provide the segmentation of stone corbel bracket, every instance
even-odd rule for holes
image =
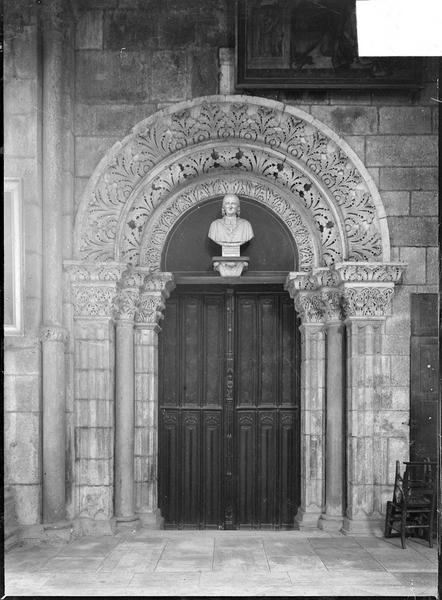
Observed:
[[[150,273],[144,277],[143,283],[141,287],[139,299],[135,316],[135,321],[137,326],[145,328],[151,328],[158,332],[160,331],[159,321],[164,318],[163,312],[165,307],[165,303],[171,292],[175,287],[174,277],[172,273],[163,272],[159,273]]]

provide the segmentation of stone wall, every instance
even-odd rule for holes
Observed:
[[[73,221],[78,202],[88,180],[106,151],[138,122],[170,103],[219,92],[219,49],[234,47],[234,3],[230,0],[75,0],[75,10],[66,44],[66,86],[62,94],[65,122],[65,140],[63,210],[64,258],[71,258]],[[416,92],[254,92],[301,108],[325,123],[345,139],[368,168],[383,198],[392,240],[392,259],[409,263],[402,286],[397,286],[393,303],[393,315],[385,322],[383,377],[375,382],[378,405],[381,462],[389,468],[380,474],[377,483],[385,493],[392,481],[394,460],[406,457],[408,429],[405,424],[409,402],[410,293],[438,292],[437,201],[437,105],[431,98],[436,97],[436,60],[425,61],[423,90]],[[37,5],[9,0],[5,7],[5,176],[23,179],[25,281],[24,336],[5,338],[5,479],[17,496],[17,516],[21,524],[34,524],[41,520],[41,354],[39,336],[42,308],[42,238],[41,55]],[[69,516],[76,513],[72,484],[75,470],[74,429],[82,425],[74,409],[73,340],[67,345],[67,495]],[[71,330],[69,297],[65,301],[65,327]],[[233,80],[222,85],[235,94]],[[232,63],[225,72],[233,74]]]
[[[4,176],[21,179],[22,188],[24,279],[24,336],[5,336],[4,347],[5,425],[5,484],[9,485],[16,502],[16,510],[19,523],[32,524],[40,522],[41,486],[40,448],[41,426],[41,357],[39,336],[42,308],[42,217],[41,168],[42,164],[41,141],[41,71],[38,59],[40,52],[40,40],[36,12],[23,3],[5,3],[4,56],[4,108],[5,112],[4,129],[5,155]]]

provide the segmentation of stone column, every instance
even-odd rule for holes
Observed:
[[[290,273],[285,287],[294,299],[296,309],[301,319],[301,414],[301,505],[296,516],[296,520],[301,528],[317,527],[319,519],[323,511],[324,501],[324,430],[325,386],[325,344],[324,317],[321,293],[316,288],[316,282],[306,273]]]
[[[115,339],[114,314],[117,285],[125,266],[118,263],[89,264],[73,261],[64,261],[71,280],[71,294],[73,306],[74,330],[74,390],[75,442],[74,505],[80,529],[86,535],[108,534],[114,532],[114,455]]]
[[[142,279],[142,275],[129,268],[123,275],[118,285],[118,293],[116,301],[116,353],[115,376],[116,385],[115,396],[115,514],[117,522],[125,522],[129,523],[137,520],[134,509],[134,416],[135,406],[134,383],[134,317],[139,294],[139,289]]]
[[[158,335],[160,328],[158,323],[163,317],[162,311],[165,307],[165,301],[174,287],[173,277],[171,273],[155,273],[146,276],[141,290],[135,328],[135,405],[136,409],[135,424],[135,499],[136,513],[145,527],[160,528],[163,522],[158,506],[157,483],[158,448]]]
[[[326,384],[325,437],[325,508],[318,525],[322,530],[338,531],[342,528],[343,518],[344,490],[344,454],[345,450],[344,437],[344,367],[343,328],[341,302],[341,292],[337,286],[340,278],[332,268],[315,268],[312,273],[320,291],[325,321],[326,343]]]
[[[377,442],[381,434],[382,424],[379,417],[383,408],[382,403],[388,396],[388,387],[389,375],[387,371],[383,354],[383,337],[386,318],[390,311],[395,282],[399,279],[402,269],[400,265],[392,264],[362,263],[342,263],[336,266],[341,282],[347,333],[347,504],[343,530],[352,534],[380,533],[382,529],[383,517],[381,513],[381,503],[379,497],[381,492],[382,472],[387,470],[386,459],[378,450]]]
[[[45,524],[63,522],[65,518],[65,379],[64,346],[66,335],[62,328],[63,318],[63,281],[62,268],[63,246],[62,223],[63,201],[63,116],[62,111],[64,38],[64,0],[54,0],[44,5],[42,46],[43,56],[42,141],[44,150],[43,155],[43,283],[42,287],[43,311],[42,348],[43,362],[42,367],[43,379],[42,383],[43,413],[42,430],[43,480],[43,520]]]

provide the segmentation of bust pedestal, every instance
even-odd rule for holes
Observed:
[[[242,274],[243,270],[247,269],[248,265],[249,257],[233,256],[224,256],[224,255],[220,257],[213,257],[212,259],[213,269],[219,272],[220,276],[225,277],[238,277]]]

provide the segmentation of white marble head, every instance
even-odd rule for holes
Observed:
[[[222,208],[222,216],[231,216],[235,215],[240,216],[240,200],[238,196],[234,194],[229,193],[223,197]]]

